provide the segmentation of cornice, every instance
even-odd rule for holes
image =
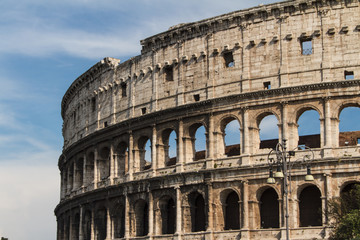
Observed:
[[[252,24],[256,24],[265,21],[277,19],[283,19],[295,15],[318,12],[320,14],[329,9],[348,7],[358,7],[358,0],[289,0],[281,2],[265,5],[261,5],[251,8],[232,12],[222,15],[190,23],[179,24],[169,28],[169,30],[155,35],[140,41],[142,48],[142,54],[163,48],[193,38],[206,36],[210,33],[213,33],[237,27],[244,29],[244,26],[248,26]]]

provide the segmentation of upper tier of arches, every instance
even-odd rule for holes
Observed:
[[[177,26],[164,33],[159,34],[142,41],[144,48],[141,54],[121,64],[119,59],[106,58],[95,65],[73,82],[63,98],[62,107],[64,145],[65,149],[92,134],[123,122],[153,114],[161,114],[166,110],[174,110],[196,104],[205,104],[209,101],[238,95],[240,102],[258,100],[257,104],[265,104],[267,100],[262,96],[278,94],[277,89],[295,88],[298,95],[309,86],[317,84],[324,88],[324,83],[352,82],[356,80],[360,71],[360,49],[359,40],[360,28],[359,1],[320,1],[298,0],[274,4],[228,14],[194,23]],[[183,41],[172,41],[179,38]]]

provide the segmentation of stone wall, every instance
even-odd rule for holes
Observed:
[[[61,198],[55,212],[58,222],[58,239],[227,239],[285,239],[285,203],[289,204],[289,233],[292,239],[328,238],[330,229],[330,221],[325,213],[330,199],[338,196],[351,185],[360,182],[359,175],[360,167],[359,132],[339,132],[340,113],[347,107],[360,107],[360,46],[359,42],[360,28],[359,1],[320,1],[296,0],[261,6],[195,22],[172,27],[167,31],[141,41],[142,54],[122,63],[116,59],[106,57],[74,81],[65,94],[62,103],[64,147],[58,163],[61,174]],[[284,185],[280,178],[273,184],[268,183],[270,160],[276,158],[273,149],[277,143],[284,145],[285,138],[287,150],[295,150],[295,156],[289,159],[288,167],[290,172],[288,202],[284,196]],[[318,112],[320,134],[315,136],[298,136],[299,117],[309,109]],[[273,115],[277,120],[278,139],[265,142],[260,137],[260,123],[268,115]],[[225,144],[225,128],[232,120],[239,123],[239,144],[231,146]],[[195,135],[200,127],[206,128],[204,138],[206,150],[197,151]],[[176,156],[171,158],[169,138],[173,132],[176,136]],[[306,182],[307,168],[311,169],[314,181]]]

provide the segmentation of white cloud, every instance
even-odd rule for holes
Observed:
[[[56,232],[56,222],[53,211],[59,199],[59,175],[56,168],[52,166],[15,166],[0,164],[0,194],[1,198],[0,211],[0,236],[6,237],[10,239],[24,240],[31,239],[48,239],[48,236],[55,236]]]

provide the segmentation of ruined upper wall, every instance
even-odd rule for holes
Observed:
[[[360,32],[360,20],[359,1],[344,0],[340,1],[312,1],[298,0],[272,4],[234,12],[194,23],[182,24],[175,26],[164,32],[141,41],[142,47],[142,54],[123,63],[115,59],[107,58],[98,63],[81,76],[70,86],[62,101],[62,115],[64,120],[63,133],[66,147],[87,135],[111,125],[146,114],[205,100],[271,89],[346,80],[347,76],[357,79],[360,71],[360,46],[359,42]],[[312,46],[302,46],[306,43]]]

